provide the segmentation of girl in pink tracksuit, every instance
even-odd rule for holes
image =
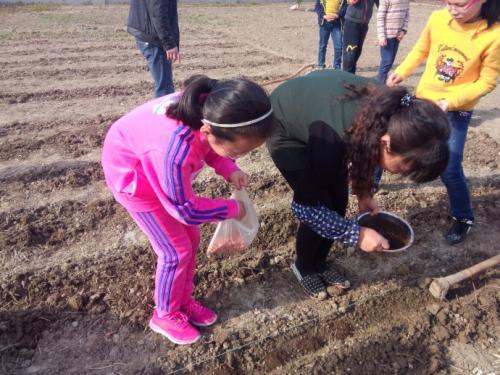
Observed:
[[[153,100],[133,110],[112,125],[104,142],[102,161],[106,182],[116,200],[124,206],[149,239],[157,257],[154,300],[156,307],[150,322],[150,328],[179,344],[194,343],[201,335],[194,326],[209,326],[217,320],[217,314],[193,299],[193,280],[195,269],[196,253],[200,240],[199,224],[244,217],[244,207],[240,202],[230,199],[212,199],[196,196],[192,189],[192,181],[206,163],[238,189],[248,185],[248,176],[238,168],[234,160],[261,145],[272,131],[274,123],[270,101],[265,91],[259,85],[247,80],[235,80],[217,81],[204,76],[195,76],[182,93],[176,93]]]

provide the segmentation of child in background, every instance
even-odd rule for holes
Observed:
[[[238,168],[233,160],[261,145],[272,131],[274,122],[270,101],[265,91],[255,83],[244,79],[219,81],[196,75],[186,86],[182,93],[175,93],[149,102],[137,108],[114,123],[107,134],[103,149],[102,162],[107,185],[117,201],[123,205],[148,238],[157,256],[157,262],[154,299],[156,305],[149,327],[177,344],[189,344],[199,339],[200,333],[194,326],[209,326],[217,320],[216,313],[193,299],[193,280],[196,264],[196,254],[200,239],[199,224],[244,217],[244,207],[240,202],[230,199],[210,199],[197,196],[193,193],[191,182],[206,163],[238,189],[248,185],[248,176]]]
[[[345,218],[348,199],[348,187],[350,179],[352,189],[358,199],[359,212],[377,211],[378,207],[372,196],[372,177],[377,164],[391,173],[406,175],[416,182],[429,181],[439,176],[447,165],[449,128],[446,116],[432,101],[414,98],[403,88],[373,87],[370,79],[335,70],[317,70],[305,76],[290,80],[277,87],[270,96],[278,124],[277,130],[267,143],[272,159],[293,190],[292,211],[300,222],[296,237],[296,260],[292,265],[292,269],[302,287],[312,296],[322,299],[327,297],[327,287],[347,288],[351,285],[340,273],[326,264],[326,259],[334,240],[355,246],[369,252],[389,248],[387,240],[375,231],[365,227],[360,228],[355,220]]]
[[[326,52],[330,34],[332,39],[334,52],[332,62],[332,67],[335,69],[341,69],[342,55],[342,41],[343,13],[345,10],[346,0],[316,0],[315,6],[315,10],[318,16],[319,32],[319,43],[317,68],[324,69],[326,65],[325,64]]]
[[[386,82],[388,74],[392,67],[398,50],[399,44],[407,32],[409,17],[409,9],[410,7],[409,0],[380,0],[377,15],[377,29],[378,43],[380,47],[381,59],[377,77],[378,81],[383,84]]]
[[[368,29],[368,25],[372,16],[373,8],[373,4],[379,5],[379,0],[347,0],[348,4],[349,4],[346,11],[343,35],[343,70],[355,74],[357,62],[361,54],[364,42]]]
[[[425,70],[416,90],[417,97],[433,100],[447,113],[451,127],[450,143],[450,162],[441,177],[447,189],[453,222],[445,237],[448,243],[453,245],[465,240],[474,222],[474,218],[469,191],[462,167],[463,153],[467,132],[473,109],[480,99],[495,88],[500,69],[500,0],[445,0],[446,8],[432,13],[416,45],[400,66],[388,78],[387,85],[392,86],[397,85],[410,75],[422,63],[427,60]]]

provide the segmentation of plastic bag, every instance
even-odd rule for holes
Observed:
[[[230,198],[235,199],[243,203],[246,210],[246,214],[241,220],[229,219],[218,223],[216,229],[207,249],[208,256],[215,254],[228,253],[242,253],[249,247],[255,238],[259,228],[259,221],[253,203],[244,189],[233,191]]]

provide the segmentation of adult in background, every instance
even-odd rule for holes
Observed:
[[[174,88],[172,74],[172,63],[177,61],[180,62],[179,43],[180,36],[178,23],[177,0],[130,0],[130,6],[127,31],[135,37],[137,47],[146,59],[149,68],[154,80],[154,96],[157,97],[163,96],[174,92]]]
[[[356,64],[361,54],[363,45],[368,29],[368,25],[372,16],[373,6],[375,3],[379,7],[379,0],[347,0],[349,5],[346,12],[343,35],[343,70],[355,74],[356,72]]]

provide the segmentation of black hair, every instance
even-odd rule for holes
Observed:
[[[489,28],[495,24],[496,22],[500,22],[500,1],[498,0],[487,0],[482,6],[480,11],[480,15],[483,20],[484,18],[487,22],[488,28]]]
[[[204,78],[205,76],[201,74],[194,74],[186,79],[181,83],[180,90],[184,91],[185,88],[191,83],[197,80],[197,79]]]
[[[195,130],[201,129],[203,118],[215,123],[231,124],[249,121],[264,115],[271,110],[271,104],[267,93],[261,86],[247,79],[215,80],[203,75],[196,75],[185,81],[185,88],[178,102],[170,106],[167,110],[167,116],[178,120]],[[210,125],[212,133],[217,140],[224,141],[232,141],[237,137],[253,138],[265,140],[273,131],[275,122],[272,114],[257,123],[241,127],[227,128]]]
[[[410,94],[406,88],[402,87],[390,88],[385,86],[371,90],[371,94],[363,104],[352,125],[346,132],[350,136],[349,145],[349,166],[351,183],[354,192],[359,195],[365,195],[371,191],[374,171],[380,160],[380,139],[385,134],[390,135],[390,152],[403,158],[409,167],[406,176],[416,182],[427,182],[436,178],[445,170],[449,157],[448,139],[450,131],[447,115],[434,103],[428,100],[411,97],[407,106],[402,103],[402,98]]]

